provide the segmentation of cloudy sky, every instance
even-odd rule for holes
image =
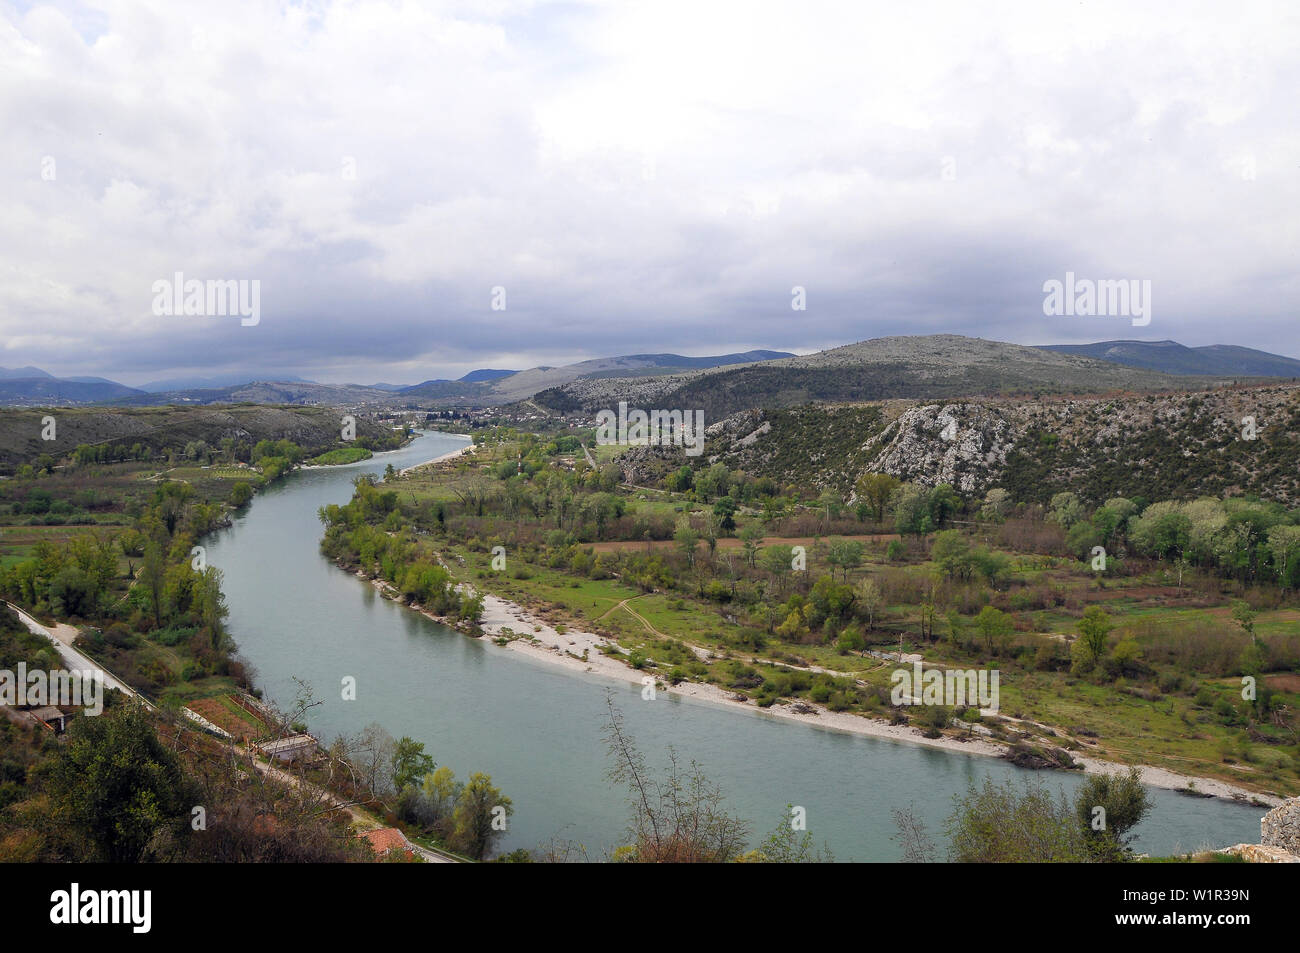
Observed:
[[[1131,338],[1238,344],[1300,356],[1295,330],[1300,288],[1300,6],[1292,2],[762,2],[243,2],[18,2],[0,2],[0,366],[36,365],[58,375],[102,375],[133,384],[184,373],[296,374],[323,381],[412,382],[482,367],[522,367],[646,350],[704,354],[761,347],[805,351],[883,335],[949,332],[1032,344]],[[1043,282],[1066,275],[1152,281],[1152,323],[1135,329],[1127,318],[1044,316]],[[188,278],[259,280],[261,323],[245,328],[236,316],[155,315],[153,283],[179,272]],[[791,310],[792,287],[806,288],[806,311]],[[505,310],[492,310],[495,287],[505,288]]]

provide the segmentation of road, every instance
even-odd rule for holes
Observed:
[[[63,624],[57,624],[53,632],[41,624],[28,613],[6,600],[5,604],[15,612],[32,633],[46,637],[55,647],[69,670],[92,670],[101,673],[105,687],[117,690],[130,697],[138,699],[150,710],[155,710],[155,706],[133,689],[72,646],[73,641],[79,633],[74,626]]]

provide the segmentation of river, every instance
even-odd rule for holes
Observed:
[[[1024,771],[1001,761],[826,730],[659,693],[654,701],[642,701],[638,685],[599,681],[458,633],[379,596],[372,586],[331,564],[319,553],[319,506],[348,501],[356,475],[413,465],[464,445],[464,438],[428,432],[404,448],[349,466],[298,471],[262,493],[226,528],[206,541],[208,560],[224,572],[230,629],[268,698],[285,705],[297,695],[295,676],[310,684],[323,703],[309,714],[310,729],[326,740],[378,721],[395,737],[410,735],[463,780],[473,771],[487,772],[515,806],[501,849],[534,848],[555,838],[583,843],[593,859],[622,842],[628,814],[624,793],[605,780],[609,762],[603,739],[607,687],[612,687],[627,728],[652,765],[662,767],[671,746],[683,762],[697,761],[723,792],[729,809],[749,820],[754,842],[785,821],[790,803],[805,808],[809,832],[839,860],[892,861],[899,858],[891,809],[911,805],[941,843],[941,827],[955,795],[973,781],[1033,776],[1070,795],[1079,782],[1077,773]],[[1153,787],[1154,810],[1139,830],[1138,849],[1155,854],[1258,841],[1261,810],[1216,799],[1196,798]],[[347,675],[356,679],[356,700],[343,701],[340,686]]]

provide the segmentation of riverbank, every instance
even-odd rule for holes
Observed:
[[[465,446],[448,452],[424,462],[401,469],[398,474],[405,474],[420,468],[452,459],[473,451],[474,445],[472,435],[464,434],[449,434],[447,435],[463,437],[471,442]]]
[[[615,643],[599,635],[571,629],[560,634],[553,626],[516,603],[483,592],[483,615],[478,627],[485,636],[507,650],[591,676],[640,686],[649,675],[626,665]],[[963,738],[948,737],[925,738],[917,728],[846,712],[833,712],[821,706],[805,702],[778,704],[763,708],[711,683],[685,682],[671,687],[655,676],[656,690],[723,708],[805,724],[809,726],[965,754],[1003,758],[1008,747],[973,733]],[[1275,807],[1286,799],[1254,791],[1213,778],[1180,774],[1161,767],[1139,764],[1143,782],[1149,786],[1249,805]],[[1127,772],[1132,765],[1098,759],[1070,752],[1086,773],[1112,775]],[[428,618],[474,636],[470,627],[415,606],[410,606]],[[396,591],[381,579],[370,579],[371,583],[388,598],[398,597]]]

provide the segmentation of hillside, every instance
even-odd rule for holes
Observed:
[[[227,438],[242,442],[288,439],[302,446],[310,455],[336,446],[340,433],[340,415],[327,408],[256,406],[250,405],[207,408],[159,407],[109,410],[89,409],[17,409],[0,412],[0,467],[11,468],[45,453],[56,457],[70,453],[81,444],[140,444],[156,450],[182,447],[193,441],[204,441],[214,448]],[[389,428],[372,419],[360,416],[356,417],[357,437],[373,441],[390,440],[393,434]],[[42,440],[44,416],[54,416],[56,440]]]
[[[892,401],[853,407],[806,407],[737,413],[708,426],[705,455],[684,462],[700,467],[716,461],[799,488],[830,487],[847,494],[862,472],[881,472],[926,485],[949,482],[965,495],[981,495],[994,486],[1004,487],[1017,501],[1046,502],[1056,492],[1070,490],[1095,504],[1117,495],[1147,499],[1185,499],[1237,491],[1300,506],[1300,385],[1274,385],[1184,393],[1031,399],[997,398],[943,402]],[[628,480],[643,483],[683,464],[681,449],[633,448],[618,459]],[[1253,415],[1258,432],[1254,440],[1242,439],[1242,418]]]
[[[577,406],[589,411],[614,406],[623,399],[636,406],[703,409],[709,421],[748,409],[791,407],[813,402],[843,403],[896,398],[941,399],[976,395],[1074,393],[1114,390],[1153,390],[1196,386],[1187,379],[1078,356],[1059,354],[1030,347],[951,335],[879,338],[811,354],[729,368],[710,369],[689,374],[629,380],[586,379],[563,386],[547,406]]]
[[[1042,350],[1090,357],[1123,365],[1179,375],[1193,375],[1300,378],[1300,360],[1249,348],[1231,345],[1214,345],[1198,347],[1187,347],[1170,340],[1155,342],[1118,340],[1079,345],[1041,345]]]
[[[142,391],[104,379],[85,380],[59,379],[48,376],[0,379],[0,404],[14,406],[47,406],[52,404],[73,405],[127,399],[143,395]]]
[[[543,391],[579,381],[610,379],[619,380],[649,376],[655,378],[680,372],[695,373],[791,356],[788,352],[755,350],[746,352],[695,358],[669,353],[628,355],[616,357],[594,359],[559,367],[539,367],[525,370],[493,382],[491,388],[493,402],[505,403],[530,398]]]

